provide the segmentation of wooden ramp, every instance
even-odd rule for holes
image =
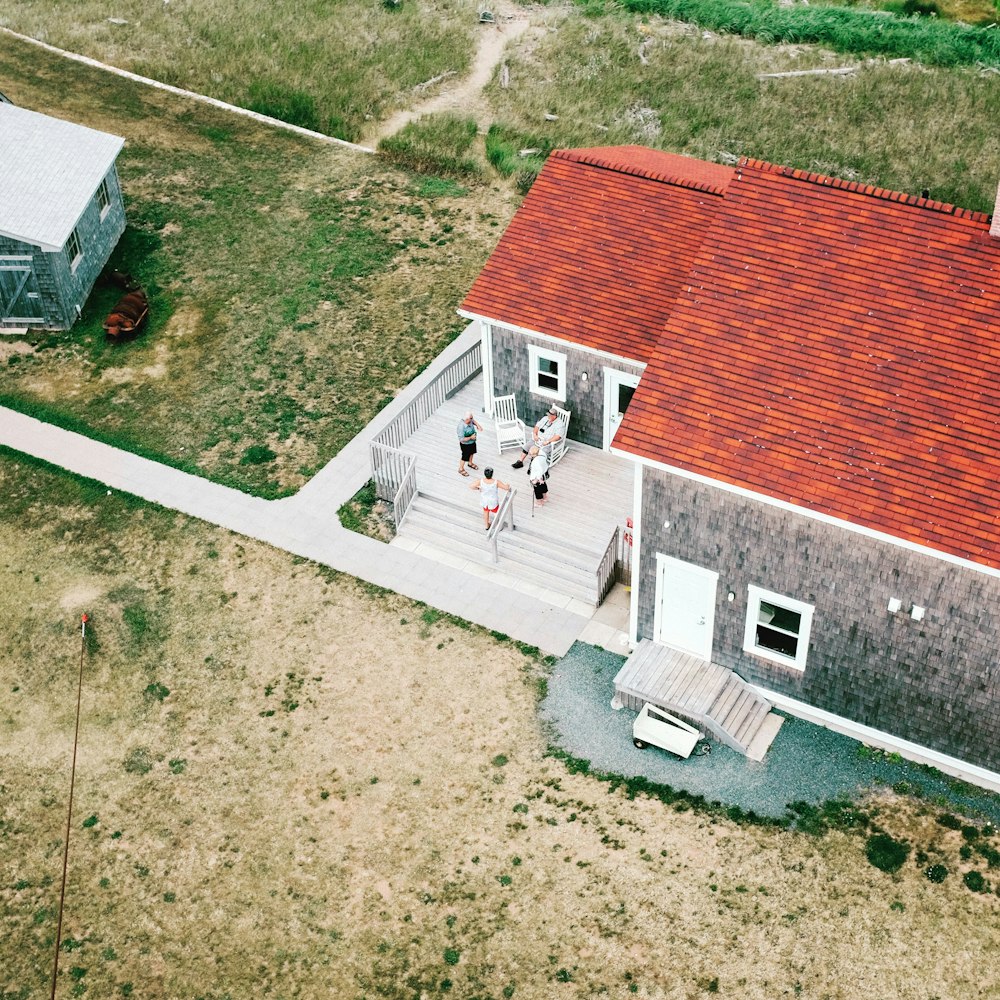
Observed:
[[[688,720],[703,728],[713,737],[752,759],[761,760],[783,721],[771,711],[771,706],[732,670],[648,640],[642,640],[614,679],[615,697],[613,704],[637,711],[647,702]]]

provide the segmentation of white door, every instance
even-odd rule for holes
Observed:
[[[604,450],[609,449],[623,417],[639,384],[640,376],[605,367],[604,372],[605,383],[604,402]]]
[[[707,660],[711,659],[718,574],[711,570],[658,553],[654,618],[654,640]]]

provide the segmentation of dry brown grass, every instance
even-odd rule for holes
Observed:
[[[0,556],[8,583],[1,591],[0,740],[0,996],[47,996],[65,817],[81,610],[92,612],[95,646],[87,656],[80,748],[59,996],[115,997],[131,982],[135,997],[547,997],[696,997],[713,992],[732,997],[963,997],[985,995],[997,978],[998,899],[968,892],[955,875],[932,886],[912,863],[892,878],[867,865],[859,837],[834,832],[821,839],[714,820],[640,797],[634,801],[545,757],[546,741],[535,714],[534,663],[512,647],[448,623],[403,598],[371,597],[355,584],[223,531],[79,488],[62,476],[22,468],[0,461]],[[949,862],[960,842],[905,800],[884,800],[881,822],[898,835],[937,839]],[[150,684],[169,690],[161,702]]]

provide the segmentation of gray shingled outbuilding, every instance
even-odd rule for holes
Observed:
[[[0,328],[70,329],[125,228],[125,213],[115,163],[124,139],[9,104],[0,102]]]

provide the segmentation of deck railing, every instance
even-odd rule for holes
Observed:
[[[598,566],[596,572],[597,598],[597,605],[601,604],[618,578],[618,570],[620,559],[619,545],[620,529],[616,526]]]
[[[504,493],[499,507],[487,536],[491,545],[492,557],[495,564],[499,562],[498,545],[498,535],[504,527],[504,521],[508,522],[509,530],[515,530],[513,514],[513,500],[517,493],[516,489],[512,487]]]
[[[447,399],[456,393],[482,370],[481,345],[478,341],[462,355],[449,365],[427,386],[373,439],[374,443],[398,449],[438,408]]]
[[[379,499],[393,504],[394,518],[397,528],[401,522],[416,491],[415,469],[416,465],[416,454],[374,442],[370,443],[370,462],[377,495]]]

